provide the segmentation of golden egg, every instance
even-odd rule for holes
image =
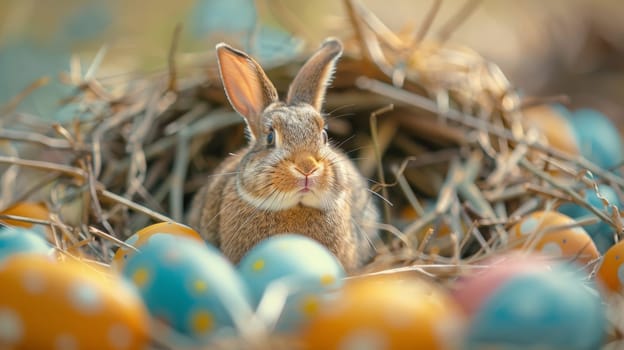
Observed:
[[[598,258],[600,254],[588,233],[581,226],[573,226],[577,221],[563,214],[553,211],[538,211],[530,214],[514,225],[510,231],[510,244],[517,249],[527,249],[550,256],[563,258],[573,260],[579,264],[584,265]]]
[[[45,205],[41,203],[37,202],[19,202],[2,211],[0,214],[7,215],[18,216],[32,219],[43,220],[49,220],[49,212]],[[17,220],[7,219],[1,219],[0,222],[8,225],[26,228],[30,228],[34,225],[29,222]]]
[[[162,233],[186,237],[198,240],[198,241],[203,242],[203,240],[198,232],[187,226],[174,222],[162,222],[147,226],[138,231],[126,240],[126,243],[137,248],[149,241],[149,238],[155,234]],[[132,249],[122,246],[117,251],[113,259],[113,265],[119,268],[119,267],[123,266],[124,262],[133,251]]]
[[[454,349],[460,340],[464,322],[464,316],[452,298],[442,289],[422,280],[372,277],[365,277],[360,279],[351,280],[327,302],[322,304],[318,312],[302,330],[300,335],[305,349],[429,349]]]
[[[605,287],[609,290],[616,293],[621,292],[624,285],[624,241],[620,241],[608,249],[603,258],[601,265],[598,270],[596,276],[597,280]]]
[[[124,349],[128,350],[144,348],[148,341],[148,316],[147,311],[138,295],[133,288],[119,277],[101,274],[94,270],[85,268],[82,263],[71,260],[61,262],[38,255],[17,255],[4,261],[0,266],[0,325],[0,348],[23,349],[96,349],[111,350]]]

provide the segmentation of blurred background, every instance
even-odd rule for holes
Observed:
[[[94,76],[105,81],[130,81],[134,78],[165,71],[167,64],[167,57],[176,25],[182,25],[178,49],[178,63],[185,74],[202,74],[201,67],[212,58],[211,51],[217,42],[227,40],[250,51],[266,65],[293,57],[317,45],[327,34],[347,39],[352,33],[341,1],[331,0],[302,1],[296,0],[155,0],[149,1],[127,0],[64,0],[48,1],[26,0],[1,0],[0,5],[0,106],[4,104],[38,78],[50,75],[51,81],[44,87],[36,90],[19,106],[18,110],[51,118],[65,118],[58,102],[71,88],[59,81],[59,71],[69,71],[71,62],[86,75],[98,52],[102,61]],[[564,94],[570,96],[572,107],[593,107],[603,112],[623,127],[624,117],[624,2],[616,0],[560,0],[540,1],[484,0],[451,37],[451,43],[466,45],[498,65],[518,89],[526,96],[546,96]],[[414,31],[423,21],[432,0],[361,0],[394,31]],[[441,9],[432,26],[432,34],[463,5],[464,1],[448,0],[442,2]]]

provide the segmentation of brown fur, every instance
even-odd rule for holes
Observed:
[[[323,132],[324,121],[319,110],[331,72],[342,47],[338,41],[330,40],[304,65],[290,89],[290,93],[301,93],[297,97],[289,96],[287,100],[295,104],[285,104],[277,101],[273,86],[257,63],[243,53],[222,45],[218,46],[220,60],[220,67],[226,92],[234,108],[245,117],[250,135],[250,145],[239,153],[226,159],[215,172],[210,182],[199,191],[194,200],[189,217],[189,224],[197,229],[207,241],[219,247],[228,258],[237,263],[247,251],[260,241],[272,235],[282,233],[299,233],[315,239],[335,254],[349,272],[354,270],[372,256],[371,242],[377,236],[375,225],[378,215],[365,181],[351,162],[344,154],[325,143]],[[311,186],[309,192],[299,192],[304,181]],[[274,135],[274,145],[266,139],[270,132]]]

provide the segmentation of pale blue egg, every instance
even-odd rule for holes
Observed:
[[[149,238],[148,242],[140,247],[140,251],[130,256],[122,270],[124,275],[135,284],[152,316],[168,324],[176,331],[188,337],[192,343],[204,344],[221,335],[231,336],[236,333],[235,316],[248,320],[251,315],[250,296],[247,288],[234,267],[216,248],[189,238],[167,234],[155,234]]]
[[[54,251],[52,246],[38,233],[30,229],[15,227],[9,227],[0,225],[0,262],[13,254],[22,253],[29,253],[51,255]]]
[[[569,120],[575,132],[581,154],[586,158],[602,168],[609,169],[613,168],[620,164],[624,160],[623,145],[621,137],[619,132],[615,125],[603,114],[593,109],[586,108],[574,111],[572,116]]]
[[[327,248],[311,238],[297,234],[278,234],[259,243],[243,257],[238,267],[239,272],[250,288],[255,307],[261,301],[266,290],[277,283],[282,283],[291,293],[287,300],[276,327],[277,331],[290,331],[298,328],[308,319],[314,315],[325,292],[334,290],[342,285],[345,272],[339,261]]]
[[[576,272],[565,266],[556,266],[553,270],[524,272],[510,279],[498,288],[484,303],[473,319],[467,337],[467,349],[495,348],[501,349],[588,350],[599,349],[606,333],[607,323],[605,313],[599,294]]]
[[[583,227],[591,236],[600,252],[604,253],[615,243],[614,238],[614,228],[602,221],[597,223]],[[589,209],[573,203],[567,203],[560,206],[558,211],[575,219],[595,216]],[[587,189],[584,198],[589,204],[611,217],[612,208],[605,208],[601,200],[593,189]],[[599,192],[610,204],[621,208],[621,204],[618,196],[613,188],[605,184],[601,184],[597,186]]]

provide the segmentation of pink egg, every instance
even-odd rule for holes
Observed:
[[[504,255],[498,256],[486,260],[482,263],[474,265],[474,270],[467,275],[459,279],[455,285],[452,294],[459,303],[469,315],[474,314],[488,298],[500,286],[505,282],[514,276],[528,272],[540,270],[545,270],[550,268],[549,261],[546,257],[533,254],[529,255],[517,253],[512,253]]]

